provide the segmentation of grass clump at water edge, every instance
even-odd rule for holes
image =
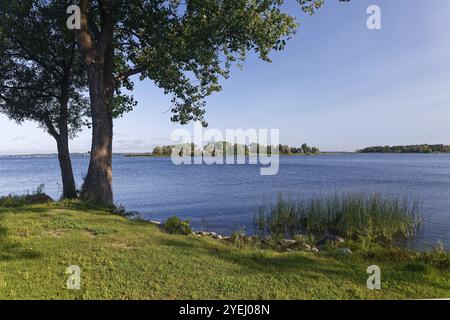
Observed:
[[[290,199],[286,200],[281,195],[275,204],[269,207],[260,207],[254,219],[255,232],[262,237],[270,236],[275,237],[288,237],[293,238],[299,234],[321,235],[330,233],[353,239],[364,239],[376,241],[390,242],[402,238],[410,238],[415,235],[422,221],[419,199],[412,199],[405,196],[401,199],[385,196],[377,193],[368,195],[362,194],[336,194],[325,198],[294,201]]]

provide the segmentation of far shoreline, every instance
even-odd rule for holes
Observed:
[[[293,157],[297,156],[301,157],[308,156],[319,156],[324,155],[322,156],[333,155],[338,155],[357,154],[354,152],[342,152],[336,151],[338,152],[326,152],[314,153],[302,154],[298,153],[294,154],[282,154],[278,156],[285,157]],[[169,158],[172,156],[170,155],[154,155],[150,153],[125,153],[123,154],[114,154],[116,155],[120,155],[124,157],[130,157],[128,158],[137,157],[142,157],[163,158]],[[245,155],[246,156],[244,157],[253,156],[258,156],[258,154],[252,154],[250,155]],[[238,155],[240,156],[244,156],[244,155]],[[231,156],[233,155],[228,155]]]

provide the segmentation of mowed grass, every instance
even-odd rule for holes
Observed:
[[[364,249],[353,246],[354,254],[350,256],[339,255],[330,251],[318,253],[302,252],[279,252],[254,248],[238,249],[229,244],[201,237],[172,235],[166,233],[150,223],[130,220],[101,210],[77,210],[51,205],[38,205],[16,208],[0,208],[0,299],[374,299],[439,298],[450,297],[450,279],[448,270],[418,261],[415,253],[394,249],[382,249],[378,247]],[[368,265],[381,266],[382,290],[369,290],[366,286]],[[68,265],[78,265],[81,269],[81,290],[67,290],[66,285]]]

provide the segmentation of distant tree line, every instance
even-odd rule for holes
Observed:
[[[169,145],[165,145],[167,146],[157,146],[153,149],[152,154],[154,156],[162,156],[171,155],[172,153],[172,151],[175,146]]]
[[[422,144],[420,145],[393,146],[374,146],[365,148],[357,151],[359,153],[450,153],[450,146],[442,144],[428,145],[430,144]]]
[[[287,145],[279,145],[279,153],[284,155],[293,154],[315,154],[320,153],[320,152],[319,148],[315,147],[309,147],[306,143],[302,143],[301,147],[290,147]]]
[[[213,143],[209,143],[203,147],[200,148],[194,144],[168,145],[160,146],[156,146],[151,153],[152,156],[170,156],[175,149],[180,156],[184,156],[188,155],[195,156],[205,155],[209,156],[238,155],[257,155],[261,153],[265,153],[271,156],[272,150],[281,155],[310,154],[316,154],[320,153],[319,148],[309,146],[305,143],[300,146],[302,147],[291,147],[287,145],[278,145],[278,147],[270,146],[266,146],[255,143],[247,145],[232,143],[224,141]]]

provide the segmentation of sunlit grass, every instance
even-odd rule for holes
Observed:
[[[316,253],[299,251],[283,252],[244,245],[241,249],[223,241],[202,237],[169,234],[154,224],[136,219],[131,220],[112,213],[109,208],[103,209],[76,202],[65,202],[9,208],[0,207],[0,299],[238,299],[370,299],[441,298],[450,296],[450,278],[448,272],[448,254],[442,250],[425,254],[378,244],[363,245],[349,240],[345,243],[354,253],[350,256],[337,255],[332,249]],[[382,270],[382,290],[370,290],[366,287],[367,265],[378,264]],[[66,286],[66,268],[70,265],[78,265],[81,270],[81,290],[68,290]]]

